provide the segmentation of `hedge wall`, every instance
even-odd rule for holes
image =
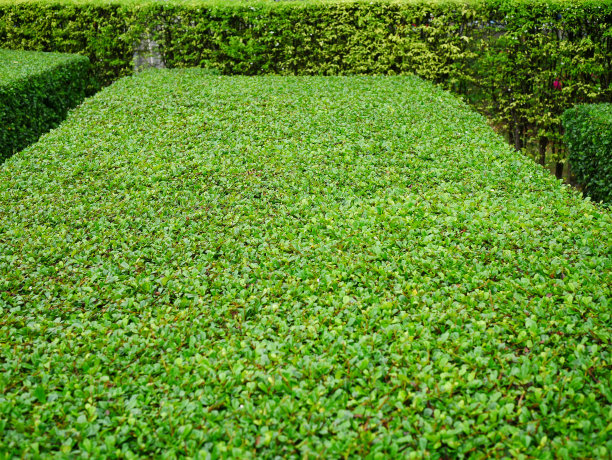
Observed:
[[[588,104],[578,106],[566,111],[563,116],[563,124],[566,130],[565,139],[569,149],[569,159],[572,170],[579,182],[583,185],[585,193],[598,201],[612,203],[612,104]]]
[[[69,109],[74,107],[84,99],[89,79],[89,62],[86,57],[74,55],[4,50],[0,49],[0,162],[35,141],[42,134],[55,126],[64,119]]]
[[[612,0],[516,0],[372,1],[279,2],[141,1],[0,1],[0,44],[6,47],[83,53],[89,57],[98,77],[107,83],[132,71],[134,53],[144,37],[155,40],[166,67],[209,66],[227,74],[339,75],[356,74],[417,74],[464,95],[489,116],[520,150],[530,138],[529,148],[537,149],[543,164],[547,155],[559,161],[562,133],[560,117],[564,110],[577,103],[606,101],[612,99]]]

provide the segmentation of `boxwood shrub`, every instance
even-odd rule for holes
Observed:
[[[510,147],[459,99],[416,77],[207,77],[197,70],[146,72],[121,80],[86,101],[62,126],[0,166],[0,450],[10,457],[253,457],[451,457],[472,456],[552,458],[608,457],[612,449],[610,434],[611,213],[560,183]]]
[[[83,56],[53,53],[14,51],[0,49],[0,162],[34,141],[43,133],[56,126],[65,118],[68,110],[74,107],[84,99],[89,80],[89,60]]]
[[[612,203],[612,104],[592,104],[580,105],[566,111],[563,116],[563,122],[565,129],[565,141],[569,147],[570,155],[569,159],[572,170],[578,181],[583,185],[585,192],[595,200]]]

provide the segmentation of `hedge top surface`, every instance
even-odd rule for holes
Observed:
[[[596,122],[605,124],[612,125],[612,103],[602,103],[598,104],[586,104],[580,105],[577,109],[589,115],[590,118]]]
[[[168,456],[212,452],[213,456],[361,456],[371,454],[449,457],[485,452],[495,456],[568,457],[606,457],[612,450],[610,433],[611,247],[612,214],[584,199],[506,145],[479,116],[451,95],[414,77],[214,77],[197,70],[148,72],[120,80],[87,101],[60,127],[0,166],[0,338],[0,418],[0,450],[17,456],[56,451],[77,456]]]
[[[79,60],[87,60],[87,57],[72,54],[39,52],[29,51],[17,51],[0,49],[0,86],[25,78],[49,71],[52,68],[70,61]]]

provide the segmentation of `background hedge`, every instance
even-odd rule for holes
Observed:
[[[595,200],[612,203],[612,104],[593,104],[589,105],[581,105],[568,110],[563,114],[563,123],[566,130],[565,139],[570,151],[569,160],[574,174],[579,182],[583,185],[585,192]]]
[[[89,60],[82,56],[53,53],[0,50],[0,162],[36,140],[42,134],[55,126],[64,119],[69,109],[74,107],[84,99],[89,79]]]
[[[0,44],[5,47],[82,53],[89,57],[97,76],[105,83],[132,72],[134,52],[145,37],[158,43],[161,58],[167,67],[208,66],[227,74],[337,75],[358,74],[417,74],[465,96],[491,119],[518,149],[528,149],[537,154],[542,163],[564,160],[560,115],[573,104],[608,101],[612,96],[612,0],[524,0],[362,1],[243,2],[177,1],[14,1],[0,0]]]

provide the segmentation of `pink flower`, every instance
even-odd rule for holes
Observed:
[[[562,84],[560,80],[556,79],[553,82],[553,86],[555,90],[561,90],[562,86]]]

